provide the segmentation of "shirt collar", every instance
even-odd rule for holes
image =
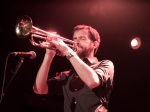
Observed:
[[[91,63],[88,58],[84,58],[83,61],[84,62],[88,65],[90,66],[94,64],[95,63]]]

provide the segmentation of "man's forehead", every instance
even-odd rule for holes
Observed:
[[[82,30],[78,30],[74,32],[73,37],[76,36],[88,36],[89,35],[88,30],[84,29]]]

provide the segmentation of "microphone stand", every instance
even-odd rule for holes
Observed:
[[[8,84],[8,86],[6,88],[4,94],[3,92],[3,96],[4,96],[6,92],[12,81],[14,77],[17,73],[21,66],[24,61],[24,57],[20,57],[20,58],[15,68],[12,69],[11,72],[13,76],[12,77]]]

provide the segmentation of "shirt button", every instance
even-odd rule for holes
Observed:
[[[77,102],[74,102],[75,105]]]
[[[77,91],[77,89],[74,90]]]

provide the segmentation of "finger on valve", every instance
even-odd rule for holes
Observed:
[[[56,40],[59,38],[57,36],[53,36],[49,35],[51,36],[47,36],[46,41],[51,42],[49,41]]]
[[[55,49],[57,48],[52,44],[48,42],[40,42],[40,45],[43,47],[54,50]]]

